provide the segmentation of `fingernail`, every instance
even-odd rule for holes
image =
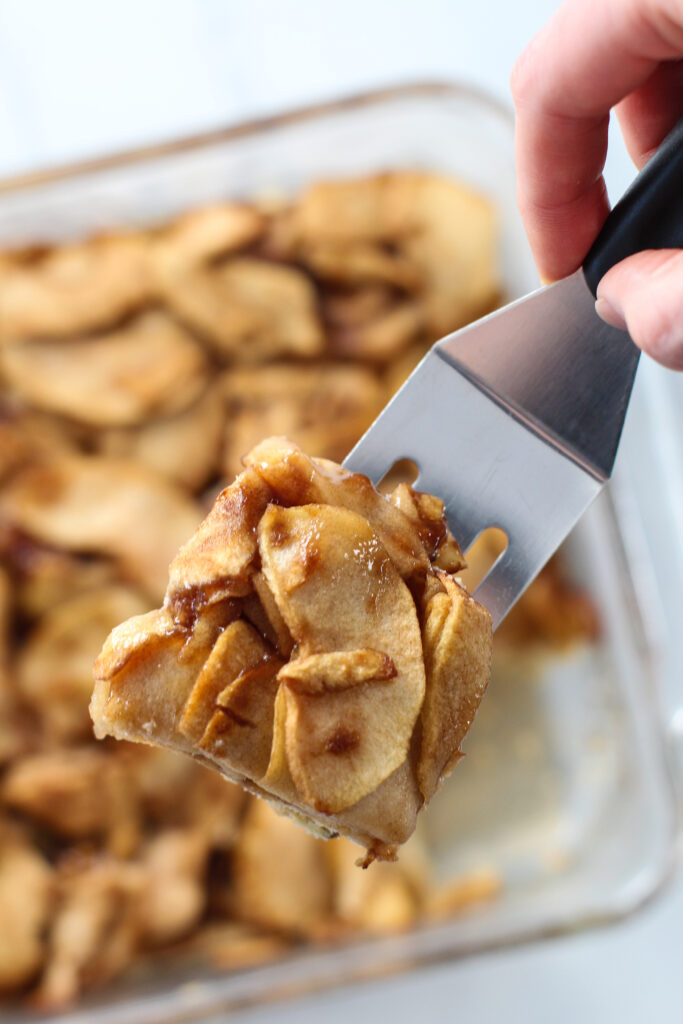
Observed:
[[[623,330],[627,329],[626,322],[622,310],[618,308],[610,301],[602,296],[598,296],[595,305],[595,309],[598,316],[611,326]]]

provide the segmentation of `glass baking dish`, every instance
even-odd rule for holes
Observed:
[[[636,523],[625,522],[610,493],[603,494],[565,544],[565,562],[599,608],[603,626],[601,640],[561,657],[500,664],[465,748],[468,755],[422,818],[421,831],[439,877],[447,878],[485,867],[503,880],[499,897],[440,924],[425,925],[407,934],[361,941],[338,948],[305,949],[269,966],[228,974],[177,959],[139,979],[111,986],[59,1020],[97,1023],[125,1019],[129,1023],[197,1020],[227,1009],[574,929],[618,918],[632,911],[657,892],[672,871],[677,824],[675,797],[657,705],[656,662],[640,595],[645,584],[629,568],[638,563]],[[455,85],[419,85],[386,90],[237,127],[193,139],[54,172],[23,177],[0,185],[0,248],[76,238],[106,228],[158,222],[192,206],[217,199],[294,194],[310,181],[408,167],[441,171],[469,183],[490,197],[499,214],[501,269],[507,298],[534,288],[536,276],[516,208],[511,116],[507,109],[471,89]]]

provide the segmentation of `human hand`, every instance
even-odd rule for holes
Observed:
[[[519,204],[541,277],[552,280],[568,275],[580,266],[610,210],[602,173],[607,149],[609,113],[614,106],[629,153],[638,167],[642,167],[683,113],[683,0],[566,0],[518,59],[512,74],[512,91],[517,113],[516,144]],[[634,341],[651,356],[670,368],[683,370],[683,250],[649,250],[627,258],[610,270],[598,285],[596,310],[608,323],[628,329]]]

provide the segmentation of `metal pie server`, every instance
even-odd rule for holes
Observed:
[[[443,498],[453,533],[465,551],[483,530],[494,525],[507,534],[507,546],[473,593],[490,610],[495,628],[569,532],[611,475],[640,353],[627,334],[604,323],[595,312],[595,290],[604,273],[623,258],[643,249],[683,247],[683,122],[682,118],[611,213],[581,268],[569,277],[543,288],[437,342],[345,460],[346,467],[379,482],[393,464],[404,457],[413,460],[420,471],[415,486]]]

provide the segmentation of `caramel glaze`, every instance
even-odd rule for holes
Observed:
[[[289,530],[281,523],[280,523],[271,527],[270,536],[271,543],[275,547],[281,547],[288,543],[291,535]]]
[[[235,581],[217,580],[211,584],[192,587],[174,594],[170,603],[170,609],[175,623],[182,632],[192,633],[197,621],[201,614],[208,606],[233,599],[230,594],[226,594],[226,590]]]
[[[310,503],[311,483],[315,472],[333,481],[343,479],[346,487],[363,495],[370,491],[375,492],[375,487],[369,477],[364,474],[351,472],[343,467],[323,463],[318,459],[310,472],[303,469],[292,460],[285,456],[283,462],[287,467],[287,476],[274,487],[272,480],[266,481],[274,494],[273,504],[279,504],[285,507],[304,506]],[[415,555],[414,546],[402,542],[400,538],[394,537],[394,544],[409,555]],[[436,546],[446,538],[447,525],[444,519],[436,525],[442,535]],[[433,530],[435,525],[433,521],[427,520],[427,530]],[[253,467],[259,473],[259,464],[254,462]]]
[[[63,554],[62,550],[38,540],[15,525],[7,523],[0,523],[0,553],[9,564],[10,568],[20,573],[30,573],[34,571],[36,566],[46,554]],[[84,556],[72,556],[75,558]]]
[[[317,541],[319,537],[317,530],[312,530],[306,537],[304,542],[300,548],[300,558],[301,572],[303,579],[308,579],[313,573],[320,560],[321,556],[320,550]]]
[[[233,685],[247,682],[252,687],[257,687],[264,677],[268,680],[272,679],[273,672],[272,667],[274,659],[278,666],[280,661],[267,652],[260,664],[244,671],[234,680]],[[256,728],[256,724],[243,712],[248,704],[249,699],[243,689],[241,698],[233,696],[229,706],[222,704],[219,696],[216,708],[240,725]]]
[[[417,531],[424,546],[430,561],[434,558],[440,547],[446,540],[448,529],[444,514],[438,520],[420,516],[419,520],[416,524]]]
[[[325,742],[324,747],[325,751],[333,755],[343,755],[357,748],[360,741],[360,737],[356,731],[348,728],[340,727]]]
[[[219,705],[216,710],[240,726],[255,728],[255,723],[254,723],[231,708],[226,708]]]
[[[24,487],[31,497],[41,504],[51,504],[58,500],[65,490],[66,482],[63,474],[46,462],[36,462],[25,469],[21,475],[21,481]]]

